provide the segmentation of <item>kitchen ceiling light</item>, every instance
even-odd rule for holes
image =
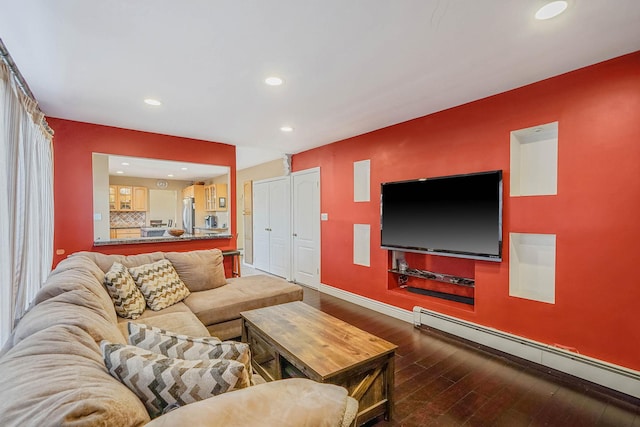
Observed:
[[[181,170],[185,171],[189,169],[186,167],[181,167]]]
[[[173,174],[169,174],[166,176],[170,177],[174,177],[174,175]]]
[[[281,131],[286,132],[292,132],[293,130],[294,129],[290,126],[282,126],[280,129]]]
[[[119,174],[123,174],[125,172],[121,171],[118,171],[115,173]]]
[[[545,20],[550,19],[557,16],[563,12],[564,12],[568,5],[567,1],[552,1],[539,9],[535,14],[535,18],[539,20]]]
[[[121,165],[125,166],[129,166],[130,164],[127,162],[122,162]]]
[[[281,78],[273,76],[271,76],[267,78],[266,77],[265,82],[266,84],[272,86],[277,86],[282,85],[283,81]]]
[[[162,102],[158,100],[150,98],[148,98],[144,100],[145,103],[152,106],[158,106],[162,105]]]

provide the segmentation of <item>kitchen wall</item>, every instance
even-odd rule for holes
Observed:
[[[294,155],[293,170],[298,171],[314,167],[321,167],[321,208],[330,220],[321,222],[321,283],[407,310],[419,306],[552,345],[560,345],[576,349],[579,353],[640,371],[640,329],[637,322],[640,291],[637,280],[640,198],[640,52],[625,56],[447,110]],[[492,170],[504,170],[503,262],[472,261],[430,256],[446,262],[448,268],[471,268],[476,280],[475,306],[460,308],[429,297],[400,292],[391,285],[388,272],[389,253],[380,248],[380,184],[384,182]],[[510,197],[510,131],[559,121],[557,196]],[[509,296],[509,232],[556,234],[555,304]],[[353,184],[354,161],[371,160],[371,202],[353,202]],[[371,228],[370,268],[353,264],[353,224],[369,224]]]
[[[55,134],[53,143],[54,149],[54,201],[55,205],[54,240],[54,265],[69,254],[77,251],[90,250],[107,253],[133,254],[154,251],[182,251],[218,247],[222,249],[236,249],[236,243],[231,239],[204,240],[93,247],[93,205],[92,152],[101,153],[228,166],[230,170],[230,194],[235,195],[235,147],[228,144],[151,133],[53,118],[47,119]],[[231,231],[235,230],[235,204],[232,199],[231,208]]]

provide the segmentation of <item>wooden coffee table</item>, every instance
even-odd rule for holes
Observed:
[[[390,420],[393,407],[394,357],[397,346],[298,301],[249,311],[242,312],[243,324],[242,341],[250,344],[253,368],[268,381],[294,377],[305,377],[320,382],[343,386],[359,403],[359,409],[355,424],[359,425],[381,415]]]

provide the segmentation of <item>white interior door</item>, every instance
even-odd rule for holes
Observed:
[[[308,171],[303,171],[293,174],[292,184],[293,190],[293,279],[296,283],[301,283],[317,289],[320,283],[320,172],[318,167]]]
[[[270,259],[269,250],[269,183],[265,182],[259,183],[254,181],[253,186],[253,248],[253,266],[258,269],[269,272]]]
[[[269,182],[269,247],[270,261],[269,272],[285,278],[290,279],[291,263],[291,231],[290,222],[291,209],[290,178],[286,177]]]

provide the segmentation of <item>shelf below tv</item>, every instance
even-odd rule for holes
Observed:
[[[459,277],[442,273],[437,273],[425,270],[413,269],[410,268],[403,271],[396,269],[391,269],[387,271],[395,274],[408,276],[431,280],[467,287],[475,287],[475,279]]]

